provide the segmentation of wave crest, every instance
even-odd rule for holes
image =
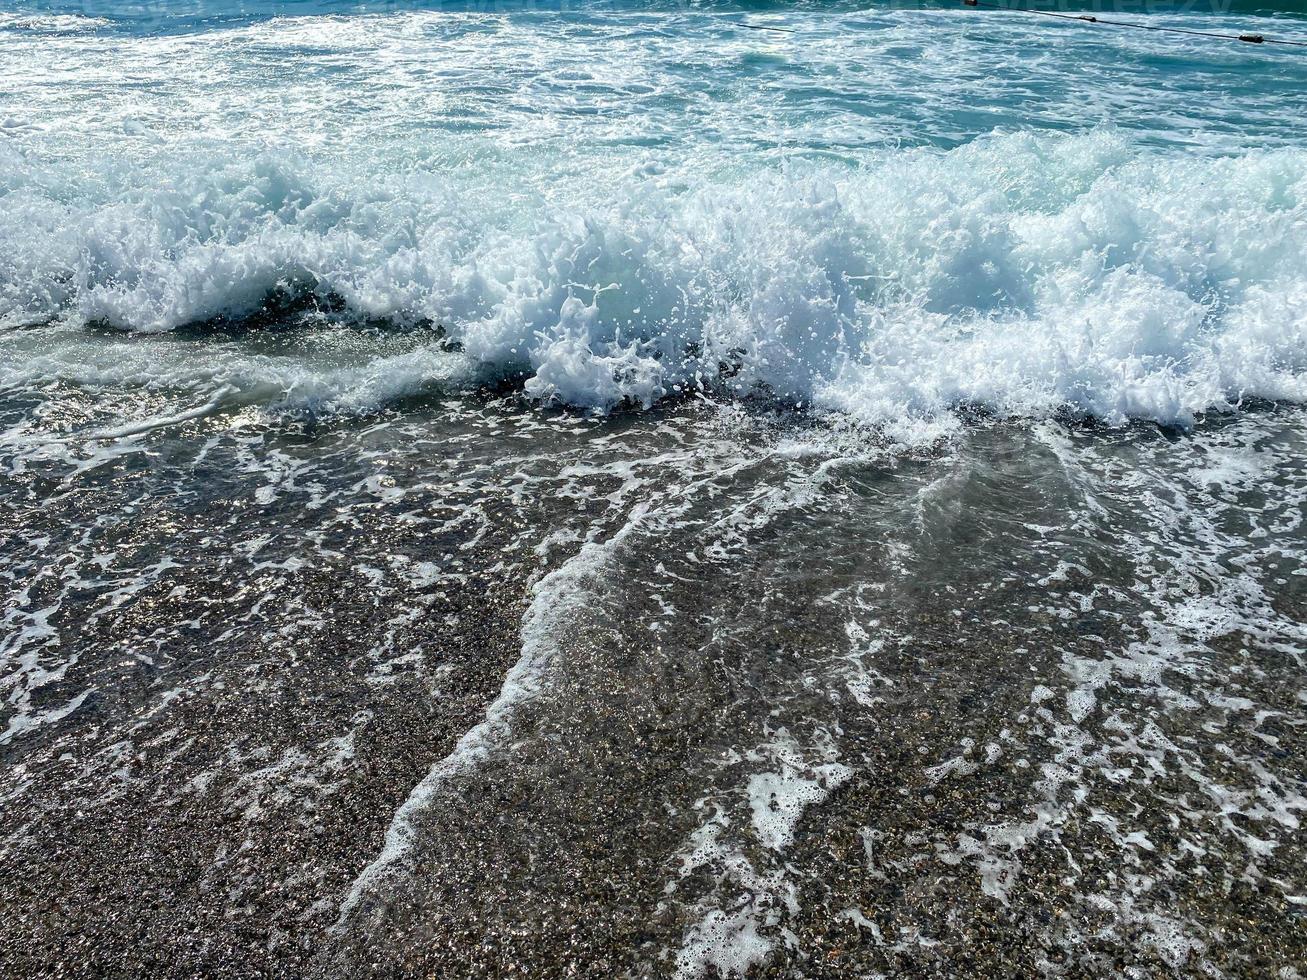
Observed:
[[[1250,397],[1307,399],[1307,152],[1285,149],[1217,159],[1143,153],[1109,130],[1076,137],[994,136],[948,152],[896,151],[867,168],[755,173],[726,183],[640,165],[621,179],[612,200],[532,207],[512,217],[460,190],[455,174],[411,173],[358,178],[277,154],[246,163],[190,165],[171,181],[146,187],[108,177],[82,185],[8,148],[0,209],[0,316],[8,325],[64,316],[144,333],[259,312],[271,291],[303,291],[329,297],[350,315],[401,323],[438,322],[472,361],[492,370],[524,373],[533,398],[604,411],[623,403],[649,406],[668,393],[709,384],[831,408],[901,431],[947,428],[961,403],[1005,414],[1036,415],[1067,409],[1112,421],[1142,417],[1176,425]]]

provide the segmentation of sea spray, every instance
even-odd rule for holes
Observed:
[[[707,389],[838,410],[903,435],[946,429],[959,406],[1034,418],[1065,410],[1117,423],[1132,417],[1179,425],[1250,398],[1302,400],[1307,298],[1307,151],[1252,152],[1229,158],[1181,159],[1134,148],[1120,133],[1102,131],[1082,136],[995,135],[953,150],[887,154],[862,169],[757,174],[743,187],[642,168],[627,176],[609,205],[564,210],[543,205],[513,225],[479,215],[451,175],[386,176],[367,183],[293,157],[266,156],[248,163],[212,162],[151,187],[66,176],[56,192],[51,162],[9,150],[9,192],[0,208],[4,317],[11,325],[57,318],[144,334],[259,314],[274,295],[315,295],[339,322],[439,324],[447,344],[482,374],[522,375],[529,397],[584,409],[650,406],[669,393]],[[404,360],[432,356],[415,349],[386,370],[424,385],[429,372],[405,370]],[[368,407],[354,398],[325,392],[321,403]],[[402,382],[375,389],[379,400],[405,395]],[[10,376],[42,364],[8,365]]]

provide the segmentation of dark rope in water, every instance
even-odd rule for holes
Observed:
[[[961,0],[965,6],[1044,16],[1110,26],[1143,30],[1154,32],[1189,35],[1259,44],[1275,44],[1298,47],[1307,47],[1307,41],[1271,38],[1258,34],[1231,34],[1145,24],[1102,18],[1095,15],[1066,13],[1043,9],[1012,6],[980,0]]]
[[[779,33],[796,34],[801,33],[797,30],[764,25],[751,24],[742,22],[736,22],[736,26],[742,27],[747,29],[765,31],[770,31]]]
[[[1266,37],[1260,34],[1233,34],[1154,25],[1104,18],[1089,14],[1075,14],[1036,8],[1021,7],[981,0],[960,0],[965,6],[1044,16],[1087,23],[1165,33],[1204,37],[1258,44],[1276,44],[1284,46],[1307,47],[1307,41]],[[753,30],[790,34],[800,34],[799,30],[735,21],[736,26]]]

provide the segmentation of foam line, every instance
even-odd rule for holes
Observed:
[[[510,735],[515,714],[523,704],[536,698],[547,682],[549,670],[558,655],[565,630],[592,607],[596,592],[603,592],[602,576],[623,541],[630,536],[648,515],[645,505],[634,507],[626,524],[604,543],[588,542],[578,554],[539,580],[533,588],[533,599],[523,619],[521,655],[505,676],[500,692],[487,709],[484,718],[460,738],[450,753],[436,763],[394,814],[378,856],[360,872],[346,893],[335,929],[342,930],[368,888],[392,870],[412,850],[417,834],[417,821],[446,783],[485,761]]]

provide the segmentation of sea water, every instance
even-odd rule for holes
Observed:
[[[948,971],[992,973],[1275,971],[1303,961],[1307,583],[1307,436],[1307,55],[1304,50],[938,4],[115,2],[0,4],[0,514],[6,600],[0,649],[1,895],[31,912],[0,927],[31,969],[79,963],[79,935],[115,967],[345,972],[862,975]],[[1155,27],[1307,40],[1307,20],[1286,4],[1137,4],[1097,15]]]

